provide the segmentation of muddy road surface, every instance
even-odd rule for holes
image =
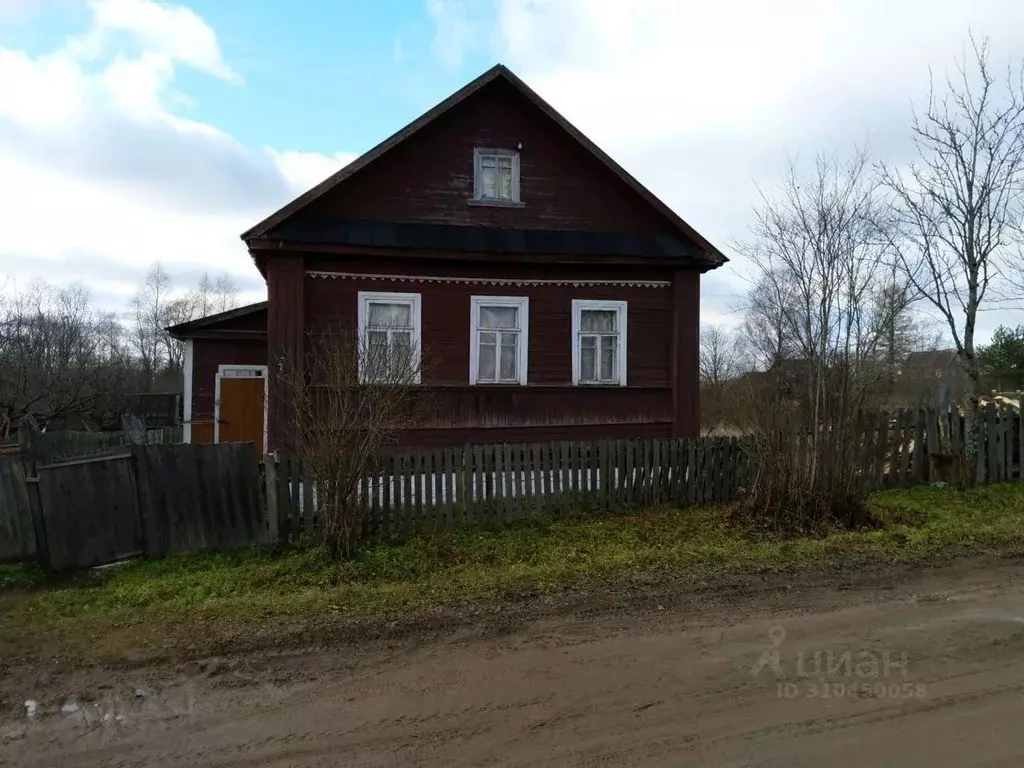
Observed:
[[[16,766],[444,766],[1024,766],[1024,564],[1001,563],[956,567],[857,585],[765,589],[726,599],[543,620],[497,636],[465,631],[447,638],[239,659],[216,659],[158,669],[84,669],[66,675],[17,672],[8,677],[0,729],[0,764]],[[12,702],[11,686],[24,689],[24,701]]]

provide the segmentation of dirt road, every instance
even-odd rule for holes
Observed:
[[[22,683],[37,700],[33,716],[8,698],[0,725],[0,764],[32,766],[388,766],[393,765],[506,766],[876,766],[1020,766],[1024,760],[1024,565],[1002,564],[948,569],[884,584],[823,589],[797,588],[748,594],[731,600],[545,621],[494,638],[468,634],[428,643],[211,662],[156,672],[94,670]]]

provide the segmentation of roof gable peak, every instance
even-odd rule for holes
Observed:
[[[324,180],[242,234],[241,238],[246,242],[262,237],[296,213],[334,188],[400,143],[404,141],[465,100],[499,78],[509,83],[538,108],[546,117],[554,122],[645,201],[667,219],[706,254],[710,262],[717,266],[729,261],[721,252],[567,120],[504,64],[499,62],[401,129]]]

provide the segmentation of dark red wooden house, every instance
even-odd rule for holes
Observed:
[[[437,413],[422,427],[403,435],[403,443],[421,445],[697,435],[698,425],[698,358],[700,275],[725,263],[724,255],[569,123],[506,67],[497,65],[337,173],[241,235],[268,286],[264,350],[260,361],[230,347],[231,324],[264,317],[262,306],[177,327],[174,332],[194,345],[190,384],[193,419],[216,418],[209,392],[228,378],[219,366],[303,360],[308,333],[332,324],[370,333],[384,315],[402,327],[387,343],[413,343],[433,356],[420,384],[430,388]],[[275,365],[250,371],[253,377],[268,376],[267,440],[272,450],[281,434],[276,407]],[[220,412],[233,410],[222,388]],[[254,334],[244,336],[246,346],[258,341]]]

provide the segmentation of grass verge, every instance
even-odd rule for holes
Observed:
[[[424,617],[450,615],[540,595],[611,587],[644,578],[711,584],[744,575],[820,569],[839,570],[881,564],[917,564],[966,555],[1009,554],[1024,549],[1024,484],[985,485],[965,492],[929,487],[879,492],[870,502],[882,526],[875,530],[837,533],[821,538],[784,539],[756,536],[729,526],[726,509],[651,510],[637,515],[530,521],[501,528],[468,528],[415,536],[403,542],[368,541],[349,563],[332,564],[316,546],[275,552],[263,549],[128,563],[53,581],[33,566],[0,566],[0,659],[51,656],[85,659],[125,659],[193,655],[321,640],[369,627],[408,624]]]

